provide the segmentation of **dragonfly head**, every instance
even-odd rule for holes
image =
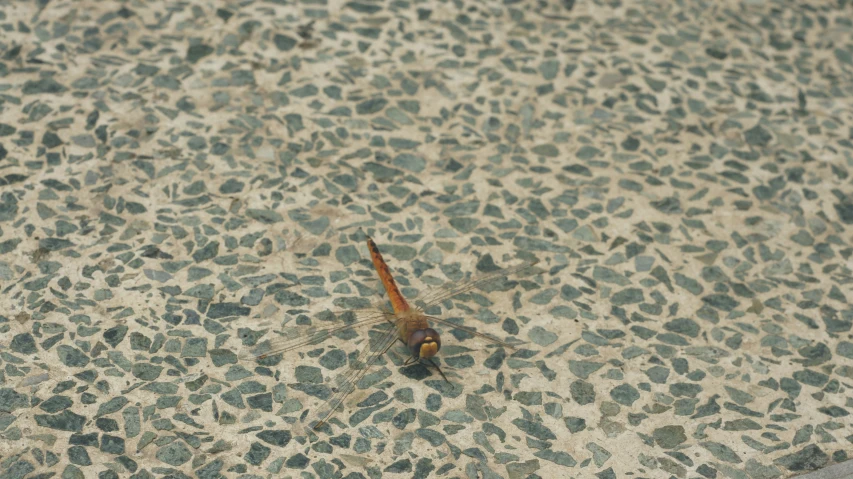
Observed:
[[[428,359],[432,357],[437,353],[441,346],[441,341],[438,333],[432,328],[415,330],[410,336],[407,345],[411,352],[413,357]]]

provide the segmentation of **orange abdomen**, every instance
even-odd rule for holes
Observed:
[[[399,290],[390,272],[390,270],[379,251],[377,246],[369,236],[367,239],[367,245],[371,255],[372,262],[383,285],[388,295],[395,313],[397,314],[410,310],[409,305]]]

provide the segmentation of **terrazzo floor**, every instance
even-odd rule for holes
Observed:
[[[316,0],[104,1],[0,1],[0,478],[10,478],[624,478],[785,478],[846,462],[853,452],[853,232],[853,4],[849,1]],[[498,338],[511,348],[444,326],[439,360],[449,381],[422,365],[406,366],[403,347],[391,347],[324,428],[310,430],[309,423],[375,330],[347,330],[320,344],[257,360],[243,353],[290,331],[334,325],[341,312],[382,303],[382,292],[362,240],[372,234],[405,294],[412,297],[520,262],[538,260],[536,268],[433,305],[430,313]]]

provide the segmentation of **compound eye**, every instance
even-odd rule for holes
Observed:
[[[428,342],[432,342],[436,344],[436,351],[440,350],[441,344],[440,336],[438,332],[431,328],[428,328],[424,330],[427,338],[432,340]]]
[[[426,334],[428,337],[432,337],[434,338],[438,336],[438,332],[431,328],[427,328],[423,330]]]
[[[418,356],[418,352],[421,346],[427,338],[427,333],[425,329],[421,329],[413,332],[409,337],[407,346],[412,352],[414,356]]]
[[[427,329],[416,330],[411,334],[407,345],[411,352],[413,357],[424,358],[429,358],[435,355],[438,351],[441,345],[439,335],[434,329],[426,328]]]

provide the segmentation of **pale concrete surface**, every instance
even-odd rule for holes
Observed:
[[[850,2],[583,0],[573,1],[457,0],[78,1],[0,2],[0,474],[10,478],[217,477],[425,478],[785,478],[805,472],[848,471],[853,438],[853,270],[853,31]],[[449,381],[420,365],[404,367],[406,350],[396,344],[364,370],[370,344],[383,347],[380,327],[345,329],[342,324],[381,297],[360,231],[372,234],[405,295],[442,299],[428,303],[443,342],[437,357]],[[354,379],[355,390],[320,432],[305,430],[340,389],[336,378]],[[465,278],[534,259],[538,269],[468,290]],[[310,345],[300,333],[340,326],[326,342]],[[458,324],[498,338],[502,345],[457,328]],[[255,358],[265,345],[278,354]]]
[[[845,462],[831,465],[819,470],[814,471],[797,476],[797,479],[846,479],[853,478],[853,461],[847,461]]]

